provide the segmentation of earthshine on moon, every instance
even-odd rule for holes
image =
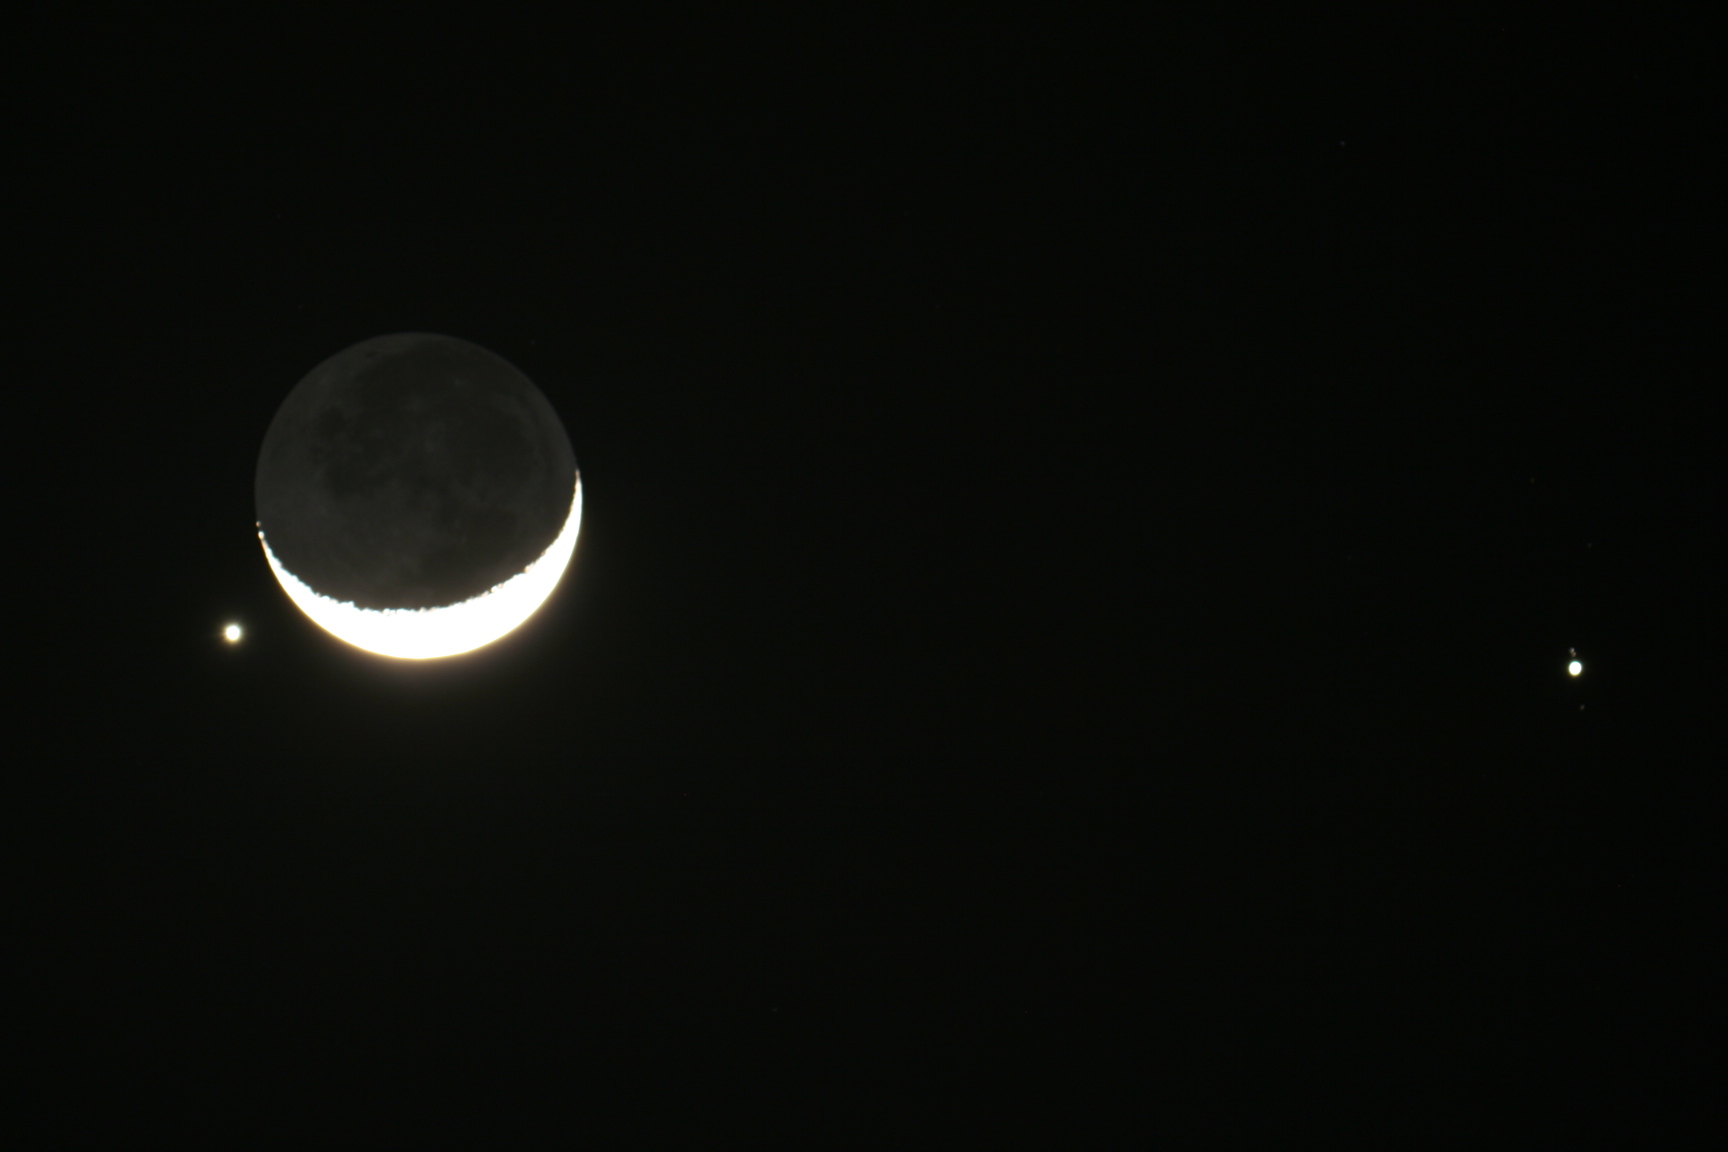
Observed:
[[[550,596],[572,558],[581,518],[582,496],[577,464],[562,425],[545,397],[518,369],[486,350],[454,338],[413,332],[364,340],[318,365],[292,390],[273,419],[260,453],[256,481],[259,536],[268,565],[291,600],[314,622],[342,640],[373,653],[408,659],[448,657],[482,647],[519,626]]]

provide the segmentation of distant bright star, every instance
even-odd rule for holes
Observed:
[[[1574,658],[1568,665],[1568,671],[1570,675],[1575,677],[1580,675],[1583,669],[1582,663]]]
[[[242,635],[242,628],[237,624],[230,623],[223,629],[223,635],[226,640],[231,643],[235,643],[239,641]]]

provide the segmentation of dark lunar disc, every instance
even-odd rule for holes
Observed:
[[[255,488],[258,519],[265,541],[282,566],[320,595],[374,609],[438,607],[467,600],[519,573],[540,556],[560,533],[571,510],[577,468],[570,443],[554,410],[536,387],[510,363],[478,346],[447,336],[411,333],[378,337],[354,345],[319,364],[293,388],[270,424],[260,453]]]

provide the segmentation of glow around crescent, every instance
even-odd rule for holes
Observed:
[[[368,609],[320,595],[288,571],[272,552],[262,530],[258,533],[270,568],[291,600],[314,622],[343,641],[370,652],[403,659],[428,659],[452,656],[477,649],[509,633],[532,615],[553,592],[573,555],[581,518],[582,494],[579,476],[565,527],[545,552],[522,572],[471,599],[453,605],[424,609]]]

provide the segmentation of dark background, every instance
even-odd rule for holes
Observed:
[[[17,339],[14,606],[23,719],[14,729],[13,879],[27,963],[15,1033],[60,1133],[222,1131],[261,1147],[304,1125],[377,1146],[409,1145],[477,1116],[476,1139],[598,1127],[611,1141],[831,1139],[883,1125],[903,1143],[964,1141],[1006,1123],[1044,1142],[1104,1134],[1495,1133],[1514,1120],[1600,1132],[1682,1122],[1700,1091],[1713,901],[1721,671],[1718,361],[1711,99],[1682,29],[1570,23],[1187,20],[1159,28],[1045,22],[502,24],[479,14],[442,26],[70,22],[28,29],[11,125]],[[252,467],[270,416],[302,373],[355,340],[404,329],[451,333],[501,353],[535,380],[565,420],[586,483],[583,534],[565,583],[528,626],[473,656],[424,665],[372,658],[317,631],[274,586],[253,534]]]

